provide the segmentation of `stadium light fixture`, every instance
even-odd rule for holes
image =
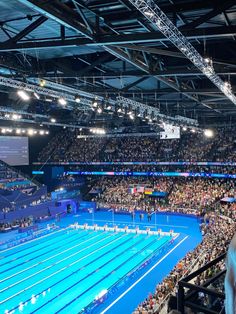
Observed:
[[[33,134],[34,136],[34,130],[32,129],[28,129],[28,133],[27,131],[28,135],[32,136]]]
[[[35,91],[33,94],[35,97],[35,98],[39,100],[40,98],[39,93],[38,95]]]
[[[63,106],[66,106],[67,104],[67,102],[65,98],[61,97],[58,99],[58,103]]]
[[[25,101],[29,101],[30,100],[30,96],[23,90],[18,90],[17,93],[20,98]]]
[[[236,105],[236,98],[232,91],[229,87],[225,87],[225,82],[216,74],[214,69],[210,58],[206,58],[202,57],[199,53],[194,47],[187,39],[172,22],[168,17],[159,7],[154,0],[129,0],[129,2],[133,4],[150,22],[157,26],[164,36],[172,42],[199,70],[207,76],[211,81],[232,103]]]
[[[51,123],[56,123],[56,119],[55,118],[51,118],[50,122],[51,120]]]
[[[92,106],[96,108],[98,106],[98,102],[95,100],[92,105]]]
[[[76,95],[75,97],[75,101],[76,103],[80,103],[81,100],[79,95]]]
[[[12,115],[12,119],[15,120],[20,120],[22,117],[22,115],[19,115],[15,113],[13,114]]]
[[[215,135],[214,134],[213,130],[209,129],[205,129],[207,130],[204,130],[204,134],[207,138],[211,138]]]
[[[43,87],[46,85],[46,81],[44,79],[40,79],[39,84],[42,88]]]

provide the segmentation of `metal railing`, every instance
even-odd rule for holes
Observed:
[[[197,285],[189,282],[198,276],[202,274],[206,271],[217,265],[217,264],[226,258],[226,252],[215,259],[191,274],[187,276],[178,282],[177,304],[177,308],[180,313],[185,314],[185,307],[188,307],[194,311],[209,314],[213,314],[224,313],[224,304],[225,294],[222,292],[215,289],[209,288],[210,285],[216,283],[217,280],[225,275],[226,270],[220,271],[201,285]],[[209,300],[208,304],[206,305],[199,301],[199,297],[200,293],[203,297],[207,297]],[[213,304],[212,300],[217,301],[217,306]]]

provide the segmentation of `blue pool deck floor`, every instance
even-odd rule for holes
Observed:
[[[122,313],[131,314],[135,307],[147,297],[149,293],[154,292],[156,286],[171,270],[178,261],[186,255],[186,253],[192,250],[200,243],[202,238],[197,218],[189,216],[168,214],[162,213],[153,214],[150,222],[148,222],[146,214],[141,222],[138,213],[134,218],[128,214],[115,214],[111,211],[100,211],[93,213],[79,213],[62,218],[60,222],[54,222],[61,227],[66,227],[71,224],[77,222],[81,224],[87,223],[89,225],[96,224],[102,226],[106,224],[110,227],[116,225],[120,228],[127,226],[130,228],[137,228],[144,229],[149,228],[154,231],[160,229],[167,232],[171,230],[180,235],[169,248],[141,270],[138,275],[124,283],[112,296],[102,302],[93,312],[95,314],[102,313],[115,314]],[[0,241],[8,240],[12,237],[13,239],[17,234],[17,230],[9,233],[0,235]],[[43,309],[36,313],[44,313]],[[70,313],[75,314],[74,309]],[[42,224],[46,226],[47,222]]]

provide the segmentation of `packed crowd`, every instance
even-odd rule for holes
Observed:
[[[169,202],[170,206],[176,207],[201,208],[209,208],[215,203],[224,197],[230,197],[235,195],[235,180],[215,179],[189,178],[183,178],[176,180],[171,195],[170,193]]]
[[[76,137],[76,134],[67,130],[56,134],[48,144],[44,148],[40,153],[38,157],[38,160],[44,162],[51,161],[55,161],[60,162],[65,161],[65,155],[67,152],[70,146],[73,142]]]
[[[171,139],[167,141],[161,140],[156,137],[142,137],[144,138],[136,137],[128,137],[126,138],[112,138],[107,141],[106,147],[104,151],[102,160],[106,162],[117,161],[128,161],[126,162],[135,161],[144,161],[146,162],[158,160],[169,160],[175,153],[177,149],[179,144],[179,139],[175,140]]]
[[[82,162],[99,161],[100,152],[103,148],[106,142],[104,138],[95,138],[85,139],[87,138],[80,139],[76,138],[68,150],[64,155],[65,161],[78,161]]]
[[[211,153],[209,157],[213,160],[222,162],[226,160],[230,162],[235,162],[236,158],[236,128],[234,127],[228,127],[230,128],[221,129],[221,131],[217,133],[217,135],[215,143],[215,149],[211,150]]]
[[[168,178],[140,178],[130,177],[126,178],[120,177],[113,178],[103,177],[96,185],[102,192],[95,198],[93,200],[98,202],[99,207],[108,207],[117,209],[128,210],[150,210],[154,209],[157,205],[157,199],[149,196],[144,193],[144,189],[149,189],[154,190],[160,192],[164,192],[169,193],[170,190],[173,184],[172,180]]]
[[[204,231],[205,235],[202,241],[193,251],[188,253],[174,268],[166,278],[159,284],[157,286],[154,293],[149,295],[135,310],[132,314],[148,314],[157,312],[160,306],[173,291],[177,293],[176,286],[179,280],[191,272],[193,269],[201,267],[227,251],[228,246],[235,232],[235,222],[224,218],[212,212],[210,215],[208,224],[202,224],[202,230]],[[219,265],[213,267],[196,278],[195,284],[202,284],[212,275],[220,270],[224,269],[224,263],[220,263]]]
[[[70,162],[70,161],[83,162],[102,161],[106,162],[115,161],[190,161],[235,161],[236,153],[236,127],[228,127],[215,130],[215,138],[206,138],[203,133],[194,132],[190,132],[182,134],[180,139],[169,139],[163,140],[158,137],[137,137],[130,135],[130,137],[119,137],[107,138],[103,137],[95,138],[77,138],[78,130],[72,132],[67,130],[57,134],[49,143],[39,155],[39,161]]]
[[[216,179],[188,178],[177,178],[173,179],[166,177],[152,177],[148,178],[126,177],[117,177],[113,178],[107,177],[102,177],[96,184],[101,192],[92,200],[97,201],[100,207],[112,207],[125,210],[133,208],[143,210],[155,210],[176,211],[183,208],[196,210],[204,208],[205,209],[210,209],[216,206],[221,199],[225,197],[234,197],[236,185],[234,180]],[[167,192],[165,198],[150,197],[150,195],[136,191],[131,191],[130,188],[140,185],[160,192]]]
[[[11,230],[14,230],[20,228],[26,228],[33,225],[33,222],[31,218],[21,218],[23,219],[18,219],[11,222],[0,222],[0,232],[7,232]]]

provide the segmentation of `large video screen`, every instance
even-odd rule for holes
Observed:
[[[28,137],[8,136],[0,136],[0,160],[1,160],[12,166],[27,165],[29,164],[29,158],[28,141]]]
[[[162,132],[160,132],[160,139],[179,139],[180,137],[180,128],[179,126],[175,126],[167,124],[164,124],[164,131]]]

